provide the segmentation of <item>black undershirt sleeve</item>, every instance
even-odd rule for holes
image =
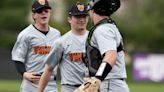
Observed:
[[[26,72],[25,65],[25,64],[19,61],[14,61],[15,63],[15,65],[17,72],[23,76],[24,72]]]

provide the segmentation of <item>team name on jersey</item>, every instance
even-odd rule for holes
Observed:
[[[72,61],[82,61],[82,59],[83,53],[81,52],[76,52],[78,53],[75,52],[73,53],[71,53],[69,54],[71,62]]]
[[[44,55],[49,54],[51,50],[51,46],[35,46],[34,48],[33,46],[34,52],[34,54],[40,54]]]

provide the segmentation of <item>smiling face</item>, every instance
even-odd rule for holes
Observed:
[[[33,13],[32,15],[35,22],[35,23],[43,25],[46,24],[48,24],[51,12],[51,9],[42,8],[34,12]]]
[[[86,15],[75,15],[77,16],[72,16],[68,17],[68,22],[70,23],[72,30],[79,31],[86,30],[86,28],[88,21],[88,16]]]

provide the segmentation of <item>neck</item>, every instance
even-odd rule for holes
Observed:
[[[106,18],[110,18],[107,16],[105,16],[95,15],[93,21],[94,25],[95,25],[100,21]]]
[[[35,26],[35,27],[41,31],[45,32],[49,31],[48,25],[49,26],[48,24],[42,24],[44,25],[38,24],[37,23],[33,25]]]
[[[71,30],[73,34],[77,35],[81,35],[85,34],[86,30],[87,29],[81,30],[72,30],[74,29]]]

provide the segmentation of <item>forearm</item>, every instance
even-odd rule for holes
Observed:
[[[96,77],[101,80],[101,81],[105,79],[105,78],[112,69],[112,67],[115,63],[116,62],[117,52],[115,51],[109,51],[107,52],[106,52],[102,62],[100,66],[99,67],[98,71],[96,73],[95,77]]]
[[[14,61],[16,69],[19,74],[23,76],[24,72],[26,72],[25,65],[25,64],[19,61]]]
[[[38,87],[38,91],[36,92],[44,92],[44,90],[49,80],[53,70],[48,64],[47,66],[46,64],[45,69],[40,79]]]
[[[40,77],[39,75],[38,77],[36,72],[27,72],[25,66],[25,64],[23,62],[19,61],[13,61],[15,62],[15,66],[19,74],[21,74],[23,78],[27,79],[28,80],[33,83],[38,83],[39,79],[40,81]]]

